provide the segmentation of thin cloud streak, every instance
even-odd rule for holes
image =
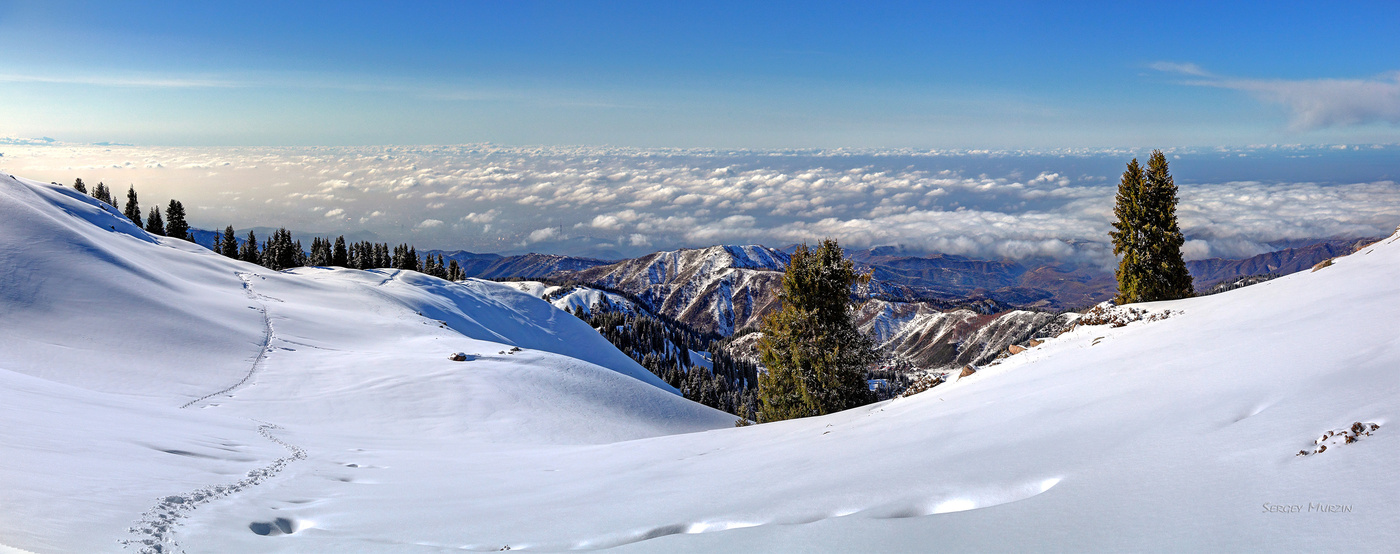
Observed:
[[[1273,79],[1248,79],[1218,76],[1190,63],[1157,62],[1148,66],[1154,70],[1201,78],[1185,81],[1184,85],[1229,89],[1248,93],[1264,102],[1283,106],[1289,113],[1289,128],[1298,133],[1328,128],[1363,125],[1381,122],[1400,126],[1400,70],[1368,79],[1319,79],[1297,80]]]

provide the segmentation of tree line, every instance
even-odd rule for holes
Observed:
[[[138,197],[133,185],[129,188],[122,214],[137,226],[152,234],[193,241],[183,205],[180,201],[171,199],[164,212],[164,218],[159,208],[152,207],[143,220]],[[82,179],[77,177],[72,187],[79,192],[90,195],[94,198],[116,208],[117,203],[110,190],[103,182],[99,182],[90,193]]]
[[[287,228],[280,228],[261,241],[251,229],[243,239],[238,239],[231,224],[220,233],[216,232],[210,250],[225,256],[277,270],[308,266],[330,267],[335,266],[356,269],[392,268],[418,271],[433,276],[454,281],[466,278],[465,271],[456,260],[445,260],[442,255],[419,256],[415,247],[405,244],[391,247],[386,243],[374,243],[367,241],[347,243],[342,235],[333,240],[317,237],[313,238],[310,251],[306,251],[299,240],[294,240]],[[129,187],[123,215],[150,234],[195,241],[181,201],[171,199],[164,212],[164,217],[159,209],[152,207],[146,217],[142,217],[138,195],[133,186]],[[100,181],[90,193],[82,178],[77,178],[72,188],[116,208],[117,204],[109,188]]]
[[[668,321],[649,315],[610,310],[598,304],[591,309],[579,308],[572,313],[589,324],[616,347],[667,383],[680,391],[685,398],[750,420],[756,419],[758,411],[758,369],[756,365],[730,356],[726,347],[729,340],[701,334],[673,321]],[[708,368],[692,361],[690,351],[708,353],[712,368]]]

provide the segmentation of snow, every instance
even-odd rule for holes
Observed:
[[[306,268],[280,273],[225,259],[188,243],[145,237],[79,194],[0,174],[0,457],[0,545],[37,552],[121,552],[149,509],[184,510],[156,536],[185,550],[282,552],[518,550],[757,551],[1065,550],[1082,551],[1386,551],[1400,543],[1396,526],[1400,440],[1392,428],[1400,405],[1400,280],[1400,246],[1395,236],[1323,268],[1208,297],[1140,306],[1169,317],[1114,326],[1084,326],[927,392],[823,417],[736,428],[732,417],[681,399],[575,318],[508,284],[473,281],[454,284],[410,272]],[[1350,428],[1354,422],[1375,422],[1371,435],[1304,457],[1328,431]],[[190,508],[178,508],[221,485],[235,489]],[[447,360],[454,351],[475,355],[469,362]],[[1270,511],[1270,505],[1303,506],[1298,512]],[[1310,513],[1309,504],[1349,507]]]

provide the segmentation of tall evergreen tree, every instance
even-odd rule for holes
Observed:
[[[189,234],[189,226],[185,219],[185,210],[179,201],[172,199],[168,205],[166,211],[166,235],[172,237],[187,240],[193,240]]]
[[[1192,281],[1181,254],[1184,237],[1179,228],[1175,212],[1177,201],[1177,189],[1169,173],[1165,157],[1159,150],[1152,152],[1146,173],[1135,159],[1130,162],[1120,181],[1114,212],[1116,220],[1110,233],[1115,253],[1122,257],[1115,273],[1118,285],[1117,304],[1166,300],[1192,296]]]
[[[92,197],[109,205],[115,207],[114,201],[109,190],[102,181],[92,191]]]
[[[223,231],[222,238],[220,245],[220,253],[225,256],[231,258],[238,258],[238,245],[235,236],[234,228],[230,225]]]
[[[129,187],[126,204],[123,212],[138,228],[143,226],[141,213],[134,185]]]
[[[76,178],[73,187],[75,190],[86,195],[88,191],[85,184],[81,178]]]
[[[836,241],[827,239],[815,251],[802,244],[793,255],[782,280],[781,309],[765,318],[762,325],[764,336],[758,343],[760,358],[769,371],[759,377],[759,398],[762,405],[761,420],[771,421],[827,414],[873,402],[875,397],[866,384],[866,371],[879,359],[872,341],[858,331],[849,308],[851,287],[865,278],[854,270],[853,262],[845,257]]]
[[[1153,278],[1147,285],[1144,297],[1153,300],[1166,300],[1190,297],[1194,294],[1193,282],[1185,263],[1181,251],[1185,241],[1176,216],[1176,207],[1179,201],[1178,190],[1170,173],[1165,155],[1159,150],[1154,150],[1150,157],[1145,176],[1144,188],[1146,201],[1144,206],[1157,239],[1149,244],[1149,255],[1145,261],[1151,270]]]
[[[238,253],[238,258],[245,262],[257,264],[260,263],[261,254],[258,249],[258,240],[254,232],[250,230],[245,240]]]
[[[159,209],[153,206],[147,215],[145,230],[149,233],[162,236],[166,235],[166,229]]]
[[[336,238],[332,252],[330,265],[341,267],[350,267],[346,244],[343,235]]]

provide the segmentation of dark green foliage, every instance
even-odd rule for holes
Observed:
[[[251,229],[243,244],[239,250],[238,258],[243,261],[256,264],[261,262],[261,254],[258,248],[258,242],[257,238]]]
[[[345,267],[349,266],[347,247],[343,236],[338,236],[335,240],[330,263],[331,266]]]
[[[465,272],[457,261],[454,259],[449,261],[447,272],[448,276],[446,278],[451,281],[458,281],[466,279]]]
[[[1184,237],[1178,226],[1175,210],[1178,200],[1176,187],[1168,169],[1168,163],[1161,151],[1153,151],[1145,173],[1135,158],[1130,162],[1120,181],[1114,212],[1117,219],[1113,224],[1115,230],[1110,232],[1115,254],[1122,256],[1116,274],[1119,292],[1114,302],[1119,305],[1190,297],[1193,293],[1192,281],[1181,254]]]
[[[172,199],[166,209],[165,234],[170,237],[187,240],[192,240],[189,234],[189,226],[185,218],[186,214],[182,204],[178,201]]]
[[[419,271],[419,260],[415,248],[406,244],[402,244],[393,248],[392,267],[396,269]]]
[[[281,270],[304,265],[305,261],[305,255],[301,250],[299,242],[294,242],[289,231],[283,227],[275,231],[265,242],[261,255],[261,265],[274,270]]]
[[[109,205],[115,207],[114,201],[109,190],[104,183],[100,182],[92,191],[92,197]]]
[[[165,236],[166,230],[159,208],[152,207],[149,212],[146,221],[145,229],[148,233],[161,236]]]
[[[759,377],[759,397],[762,404],[761,421],[773,421],[833,413],[875,401],[866,381],[867,371],[878,359],[873,343],[856,328],[850,312],[850,292],[852,286],[863,279],[834,240],[826,239],[815,251],[802,244],[793,255],[783,278],[782,308],[764,319],[762,329],[764,336],[758,344],[761,360],[769,371]]]
[[[326,239],[315,237],[312,242],[311,251],[308,260],[308,264],[312,266],[331,266],[332,249],[330,241]]]
[[[235,236],[234,228],[230,224],[223,232],[220,244],[219,252],[223,255],[230,258],[238,258],[239,254],[238,245]]]
[[[76,178],[73,187],[76,191],[85,194],[89,193],[85,184],[81,178]]]
[[[137,194],[134,190],[134,186],[131,186],[128,191],[126,204],[123,213],[130,220],[138,227],[143,227],[140,208],[138,201]]]
[[[574,314],[588,323],[620,350],[682,393],[685,398],[751,420],[756,418],[758,402],[756,365],[729,357],[724,348],[728,342],[701,335],[672,320],[666,320],[647,315],[610,311],[601,306],[595,306],[590,310],[578,309]],[[708,351],[714,371],[692,362],[689,354],[692,350],[698,352]]]

